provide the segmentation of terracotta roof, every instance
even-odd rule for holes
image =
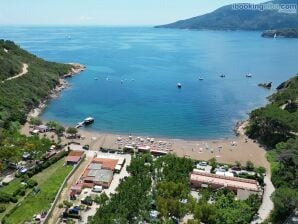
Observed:
[[[258,181],[239,178],[222,176],[213,174],[210,174],[198,172],[193,172],[190,177],[192,182],[198,181],[199,182],[207,184],[211,184],[220,185],[224,187],[233,187],[239,189],[244,189],[252,191],[259,191],[259,188],[257,182]]]
[[[82,158],[79,156],[67,156],[65,159],[66,162],[80,162],[78,161]]]
[[[69,156],[77,156],[81,157],[84,153],[83,151],[70,151],[68,155]]]
[[[117,159],[113,159],[99,158],[94,158],[92,162],[93,163],[100,163],[102,167],[102,169],[107,169],[112,170],[114,171],[116,166],[118,162],[118,160]]]

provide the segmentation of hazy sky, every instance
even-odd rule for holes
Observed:
[[[206,13],[212,11],[221,6],[236,2],[242,2],[259,3],[264,1],[258,0],[171,0],[0,0],[0,24],[5,24],[9,25],[13,24],[60,25],[146,25],[152,25],[168,23]]]

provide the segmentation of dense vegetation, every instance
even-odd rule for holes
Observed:
[[[271,149],[268,153],[268,158],[271,163],[272,181],[276,188],[276,190],[273,196],[273,201],[275,206],[271,218],[274,223],[282,223],[298,206],[298,135],[297,137],[298,129],[298,75],[278,87],[278,92],[272,95],[270,98],[271,103],[264,107],[253,111],[250,116],[250,124],[248,127],[247,132],[249,136],[256,139],[269,149]]]
[[[270,29],[293,28],[298,28],[298,14],[296,13],[291,14],[285,13],[281,13],[276,10],[267,10],[263,11],[253,10],[233,10],[232,5],[228,5],[218,9],[213,12],[203,15],[169,24],[161,26],[156,26],[159,28],[168,28],[191,29],[199,29],[222,30],[266,30]],[[298,2],[297,0],[274,0],[273,3],[278,3],[287,4],[285,3],[297,4]]]
[[[200,198],[194,198],[191,193],[191,189],[189,181],[189,174],[192,170],[194,166],[194,162],[190,159],[186,158],[180,158],[173,155],[169,155],[155,159],[150,155],[138,155],[133,158],[128,170],[132,175],[122,182],[117,189],[117,193],[113,195],[108,200],[104,194],[105,199],[97,198],[101,205],[96,214],[89,223],[141,223],[146,222],[159,224],[164,223],[172,224],[182,220],[188,214],[193,214],[194,218],[188,221],[194,223],[226,224],[235,223],[244,224],[248,223],[252,220],[258,209],[260,204],[260,199],[254,195],[244,201],[237,201],[233,192],[225,190],[215,191],[208,189],[204,189],[199,191]],[[151,212],[156,212],[157,216],[152,217]]]
[[[19,133],[19,124],[23,124],[26,121],[29,110],[38,105],[41,100],[45,99],[58,82],[60,76],[70,71],[71,65],[60,64],[45,61],[29,53],[10,41],[0,40],[0,172],[7,172],[9,168],[13,169],[18,168],[23,169],[16,165],[25,154],[30,155],[30,158],[26,165],[27,170],[26,175],[21,175],[20,172],[16,172],[16,179],[8,184],[4,182],[4,186],[0,191],[0,219],[4,216],[11,215],[8,219],[4,219],[9,223],[19,223],[24,221],[24,219],[31,219],[33,214],[42,209],[47,210],[55,195],[57,190],[65,176],[64,171],[68,173],[70,168],[62,168],[60,174],[64,175],[55,178],[45,175],[46,171],[42,172],[44,169],[49,170],[56,165],[50,166],[60,158],[60,155],[48,161],[41,161],[43,157],[53,143],[48,139],[35,136],[30,137],[24,136]],[[36,180],[43,191],[41,198],[28,195],[28,191],[36,185]],[[20,73],[23,69],[23,64],[28,64],[28,72],[22,76],[11,80],[6,80]],[[45,179],[49,181],[44,187],[42,182],[35,178],[40,171]],[[22,208],[15,204],[15,203],[26,198],[22,204]],[[36,119],[33,123],[39,121]],[[56,184],[54,187],[50,184]],[[18,215],[12,215],[18,212]],[[35,164],[38,160],[39,164]]]
[[[0,170],[6,167],[9,162],[18,162],[21,158],[24,152],[32,153],[34,159],[38,159],[48,150],[51,143],[49,140],[36,137],[26,137],[19,134],[18,129],[18,124],[25,123],[29,110],[38,105],[42,99],[46,98],[49,93],[55,86],[58,82],[59,77],[69,71],[72,66],[68,65],[55,63],[45,61],[29,53],[10,41],[0,40],[0,149]],[[24,63],[28,64],[28,73],[14,80],[6,80],[7,77],[12,77],[21,70],[23,62]]]
[[[58,77],[70,71],[71,65],[62,64],[45,61],[29,53],[13,43],[14,42],[8,41],[0,40],[0,114],[0,132],[2,128],[8,129],[12,124],[12,122],[24,123],[26,121],[26,117],[29,110],[38,105],[42,99],[46,98],[50,91],[55,87],[58,82]],[[24,63],[28,64],[28,74],[13,80],[6,80],[6,78],[14,76],[21,71],[23,62]]]
[[[293,29],[288,28],[288,29],[269,30],[265,31],[262,33],[262,37],[271,37],[269,38],[277,37],[294,38],[298,38],[298,28],[291,28]]]

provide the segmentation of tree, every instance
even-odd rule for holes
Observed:
[[[70,127],[65,131],[69,134],[72,135],[76,135],[78,132],[77,128],[71,127]]]
[[[275,223],[279,223],[281,221],[286,219],[294,210],[294,209],[298,207],[298,191],[294,189],[292,189],[285,187],[281,187],[276,190],[273,194],[272,198],[274,203],[274,210],[272,216],[272,218]]]
[[[200,203],[196,205],[194,212],[194,217],[198,220],[199,220],[204,223],[214,223],[216,219],[216,209],[214,205],[210,204],[209,204],[205,201],[201,202],[198,202]]]
[[[42,123],[41,119],[35,117],[31,117],[29,121],[30,124],[33,125],[37,126],[42,124]]]
[[[246,170],[251,171],[255,170],[254,169],[254,165],[251,161],[247,161],[246,164]]]
[[[55,129],[55,133],[59,136],[60,136],[64,133],[65,129],[62,125],[57,125]]]
[[[51,129],[54,129],[55,130],[58,125],[59,127],[59,124],[57,122],[53,121],[48,121],[46,125]]]
[[[94,201],[101,206],[105,205],[106,203],[109,199],[109,198],[105,192],[103,192],[100,196],[96,196],[95,200]]]

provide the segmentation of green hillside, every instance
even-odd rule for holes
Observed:
[[[11,41],[0,40],[0,116],[0,128],[8,128],[12,122],[24,123],[26,120],[26,116],[30,109],[38,105],[41,100],[45,98],[48,94],[56,85],[60,76],[66,73],[71,69],[71,65],[48,62],[33,55],[22,49]],[[28,65],[28,73],[18,78],[11,80],[5,80],[16,75],[22,71],[23,65],[24,63]]]
[[[268,30],[286,28],[298,28],[298,14],[296,13],[291,14],[287,13],[281,13],[276,10],[266,10],[262,11],[252,10],[233,10],[232,5],[227,5],[207,14],[195,17],[188,19],[182,20],[166,25],[156,26],[156,28],[167,28],[190,29],[195,29],[199,30],[203,29],[216,30]],[[298,0],[276,0],[271,2],[275,4],[298,4]]]
[[[272,95],[270,98],[271,103],[264,107],[253,111],[250,115],[250,123],[247,129],[247,134],[252,138],[256,139],[268,148],[268,158],[271,164],[272,180],[276,190],[272,197],[274,204],[274,210],[271,217],[273,223],[283,223],[286,219],[298,206],[298,76],[295,77],[281,84],[278,88],[278,92]]]

